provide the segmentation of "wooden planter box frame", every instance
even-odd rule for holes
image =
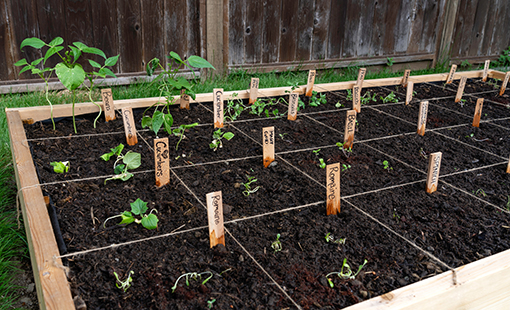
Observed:
[[[35,107],[6,109],[16,179],[29,249],[37,290],[40,309],[60,309],[67,310],[75,308],[68,281],[59,259],[55,259],[59,253],[45,203],[22,123],[32,123],[50,118],[50,106]],[[462,308],[477,309],[507,309],[510,302],[510,249],[505,251],[460,267],[456,269],[456,284],[454,284],[454,275],[451,270],[346,308],[350,310],[365,309],[458,309]],[[115,108],[129,107],[136,108],[147,107],[163,100],[157,97],[141,99],[115,100]],[[363,87],[401,85],[402,77],[364,80]],[[316,84],[317,92],[351,89],[357,81],[323,84]],[[408,79],[414,83],[446,81],[448,73],[427,75],[412,76]],[[93,103],[77,103],[75,109],[76,115],[98,112],[98,108]],[[54,105],[54,118],[71,116],[71,104]],[[268,97],[285,95],[289,87],[260,89],[260,94]],[[481,78],[484,71],[457,72],[454,77],[456,80],[463,76],[470,78]],[[212,93],[197,94],[195,102],[212,102]],[[502,80],[506,74],[493,70],[489,70],[489,77]],[[241,99],[249,98],[249,90],[235,91]],[[230,98],[234,91],[224,93],[225,99]],[[298,92],[304,94],[306,86],[301,86]]]

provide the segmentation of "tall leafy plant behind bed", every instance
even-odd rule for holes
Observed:
[[[85,85],[88,90],[89,100],[99,108],[99,113],[94,122],[94,128],[96,128],[96,123],[101,114],[102,110],[101,106],[92,99],[92,91],[98,77],[104,78],[108,76],[116,77],[114,73],[106,67],[113,66],[118,62],[119,55],[107,58],[104,52],[98,48],[90,47],[80,42],[75,42],[67,47],[69,48],[62,54],[64,40],[60,37],[54,38],[50,43],[46,43],[41,39],[33,37],[34,38],[27,38],[20,44],[20,49],[26,46],[29,46],[37,49],[48,48],[44,56],[29,63],[25,58],[15,63],[16,66],[24,66],[20,72],[20,74],[31,69],[31,74],[36,74],[45,81],[45,85],[46,99],[50,106],[50,114],[53,125],[53,130],[55,130],[55,124],[53,118],[53,107],[48,97],[48,82],[54,72],[65,87],[72,92],[72,105],[73,125],[75,133],[77,133],[75,118],[75,108],[76,90],[82,85],[86,78],[90,81],[90,86]],[[83,69],[82,65],[77,62],[83,53],[98,55],[106,59],[103,65],[91,59],[87,59],[93,68],[91,72],[87,72]],[[47,60],[54,55],[58,55],[61,60],[53,68],[45,66]]]
[[[182,76],[177,77],[177,74],[181,68],[186,67],[190,69],[194,78],[194,82],[196,82],[196,77],[193,69],[208,68],[215,69],[208,61],[198,56],[192,55],[187,60],[183,60],[177,53],[171,51],[168,57],[169,63],[169,69],[162,65],[158,58],[152,59],[147,65],[146,70],[148,76],[152,76],[158,68],[162,72],[155,78],[151,84],[159,81],[161,82],[159,87],[160,95],[166,97],[166,103],[160,112],[157,107],[152,117],[144,114],[159,103],[156,103],[145,110],[142,119],[142,128],[149,127],[156,135],[162,126],[168,134],[172,134],[173,117],[170,112],[170,105],[174,104],[175,98],[171,95],[175,91],[184,89],[186,94],[195,99],[196,97],[192,89],[193,86]]]

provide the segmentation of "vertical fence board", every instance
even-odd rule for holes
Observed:
[[[93,34],[90,30],[90,26],[92,25],[91,10],[91,5],[90,0],[77,0],[73,1],[65,1],[64,11],[66,21],[65,26],[66,32],[67,44],[71,44],[78,41],[90,45],[93,41]]]
[[[372,35],[373,29],[373,23],[375,8],[375,2],[371,0],[362,0],[364,1],[359,1],[360,3],[361,16],[360,17],[358,33],[357,40],[357,45],[356,56],[370,56],[371,44]]]
[[[165,45],[164,34],[177,34],[177,32],[170,29],[165,30],[162,26],[164,23],[164,9],[163,0],[141,0],[141,14],[142,46],[142,65],[145,69],[146,64],[152,59],[156,57],[165,62]],[[185,31],[182,34],[183,39],[182,41],[185,45],[187,43],[186,32],[187,34],[186,23],[184,23],[184,27]],[[185,1],[179,1],[178,6],[182,6],[182,2],[184,2],[184,12],[183,17],[187,18],[186,6]],[[187,52],[187,46],[183,49]]]
[[[454,33],[454,46],[457,53],[455,56],[466,57],[468,56],[469,48],[473,36],[471,32],[473,28],[474,20],[476,12],[477,0],[469,0],[467,1],[461,1],[459,7],[458,24],[457,22],[458,27]]]
[[[493,38],[494,32],[494,26],[498,17],[499,10],[498,9],[500,4],[498,0],[491,0],[488,7],[487,17],[485,21],[484,30],[484,34],[481,39],[483,40],[479,46],[480,47],[477,53],[478,55],[482,55],[486,54],[490,55],[492,53],[491,48],[491,42]]]
[[[357,42],[359,27],[359,23],[361,14],[359,1],[349,1],[345,9],[347,10],[345,19],[346,25],[344,32],[344,36],[342,48],[342,52],[341,57],[352,57],[356,56],[357,48]]]
[[[14,64],[16,61],[15,57],[18,53],[19,48],[12,45],[13,40],[11,28],[12,24],[9,20],[10,18],[10,7],[6,1],[0,4],[0,64],[4,64],[0,66],[0,80],[14,80],[17,76]]]
[[[482,42],[485,30],[485,22],[488,17],[487,15],[488,13],[489,5],[491,1],[481,1],[479,0],[477,4],[476,9],[474,13],[474,22],[471,31],[470,39],[471,38],[470,44],[468,48],[467,55],[474,55],[478,56],[482,46]]]
[[[281,22],[280,20],[281,25],[280,48],[279,47],[280,53],[279,58],[281,62],[292,61],[296,60],[297,38],[297,22],[298,20],[297,15],[299,14],[298,9],[298,1],[294,0],[283,0],[282,7]]]
[[[385,38],[386,27],[385,26],[385,17],[387,13],[388,7],[388,1],[377,1],[374,5],[374,9],[373,28],[371,42],[371,49],[369,54],[376,56],[383,55],[383,48],[382,48]]]
[[[267,1],[264,5],[263,23],[262,42],[262,63],[277,63],[278,61],[280,34],[280,23],[275,22],[280,20],[281,14],[281,1]]]
[[[246,22],[244,32],[244,63],[249,64],[260,63],[262,59],[262,43],[263,31],[262,27],[263,13],[263,1],[256,1],[246,0],[246,18]]]
[[[62,37],[64,40],[64,46],[73,43],[68,41],[66,30],[67,27],[64,15],[65,10],[64,5],[66,4],[62,1],[56,0],[45,0],[43,1],[38,1],[37,12],[40,39],[48,43],[56,37]],[[62,60],[57,55],[53,55],[46,63],[45,67],[53,67]]]
[[[104,51],[107,57],[111,57],[119,54],[119,35],[118,31],[119,27],[118,20],[118,13],[117,0],[94,0],[92,3],[92,30],[94,39],[93,46],[99,48]],[[118,63],[111,70],[115,72],[120,72],[120,66],[119,64],[123,55],[120,55]]]
[[[172,62],[167,60],[165,55],[168,55],[170,51],[173,51],[185,58],[190,56],[188,53],[188,44],[187,40],[188,24],[189,15],[188,14],[187,1],[177,0],[172,0],[170,1],[165,1],[164,6],[164,23],[165,27],[162,29],[161,38],[165,41],[166,50],[160,50],[158,58],[163,59],[164,56],[165,58],[164,62],[169,64]],[[153,1],[146,1],[147,5]]]
[[[406,0],[402,0],[401,5],[401,9],[397,19],[397,23],[395,29],[394,28],[395,37],[394,54],[404,54],[409,46],[409,42],[410,34],[412,13],[413,7],[413,2]]]
[[[389,0],[387,6],[386,14],[384,21],[385,28],[383,40],[382,50],[382,54],[390,56],[395,54],[394,48],[396,40],[396,36],[400,35],[396,30],[398,20],[398,16],[401,11],[401,0]]]
[[[243,64],[244,48],[244,30],[243,11],[244,5],[243,1],[237,0],[230,0],[229,3],[229,65]]]
[[[142,35],[140,15],[141,11],[140,0],[132,0],[128,1],[119,1],[118,4],[119,36],[120,46],[120,54],[122,55],[121,68],[121,72],[140,72],[144,70],[142,63]]]
[[[418,52],[422,52],[433,53],[435,50],[435,48],[437,33],[441,29],[438,27],[440,15],[440,5],[439,1],[431,1],[423,0],[424,4],[423,13],[423,27],[420,33],[421,39],[418,44],[419,44]]]
[[[312,51],[311,60],[318,60],[325,59],[327,54],[328,40],[328,29],[330,22],[331,0],[316,0],[314,14],[313,22],[312,47]]]
[[[497,17],[495,20],[495,24],[493,30],[493,38],[491,44],[491,50],[493,55],[499,55],[501,52],[503,50],[510,46],[510,36],[508,36],[508,29],[510,29],[510,1],[504,0],[500,0],[497,6],[499,8]]]
[[[313,26],[314,12],[314,1],[308,0],[299,0],[299,4],[297,17],[298,21],[297,30],[297,39],[296,60],[301,61],[305,61],[310,60],[312,39]]]
[[[192,55],[196,55],[200,56],[200,45],[201,47],[200,38],[201,40],[199,18],[200,18],[199,7],[199,0],[187,0],[187,14],[188,18],[187,39],[188,43],[187,54],[188,56]]]
[[[348,0],[332,0],[331,3],[330,17],[328,35],[328,50],[327,59],[336,59],[340,58],[343,52],[342,49],[344,39],[345,31],[346,20],[347,10],[347,6]]]

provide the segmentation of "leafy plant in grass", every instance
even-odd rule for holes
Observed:
[[[54,172],[59,173],[66,173],[69,171],[70,165],[69,161],[66,161],[62,162],[51,162],[50,165],[53,166]]]
[[[97,48],[89,47],[83,43],[79,42],[75,42],[68,46],[68,50],[62,53],[64,40],[60,37],[54,38],[50,43],[46,43],[41,39],[33,37],[34,38],[27,38],[20,44],[20,49],[26,46],[29,46],[37,49],[48,48],[44,56],[29,63],[23,59],[15,63],[16,66],[24,66],[20,73],[31,70],[32,74],[36,74],[45,81],[46,99],[50,106],[50,114],[55,131],[55,124],[53,118],[53,107],[48,97],[48,82],[53,72],[55,72],[58,78],[66,88],[72,92],[72,108],[74,132],[77,134],[75,118],[75,108],[76,90],[82,85],[87,77],[91,86],[86,86],[89,92],[89,100],[99,108],[99,113],[94,122],[94,129],[102,110],[101,106],[92,99],[92,91],[94,87],[96,79],[100,77],[104,78],[108,76],[116,77],[114,73],[106,67],[113,66],[118,62],[119,55],[107,58],[103,51]],[[104,65],[102,65],[90,59],[87,60],[93,68],[98,69],[97,71],[85,72],[81,64],[76,63],[83,53],[98,55],[105,59]],[[43,68],[47,60],[54,55],[58,55],[61,60],[53,68],[49,67]]]
[[[201,284],[204,285],[213,277],[213,273],[211,271],[207,271],[199,273],[195,272],[190,273],[186,273],[180,276],[179,277],[176,281],[174,285],[171,289],[173,294],[177,288],[178,283],[181,278],[185,277],[187,287],[188,285],[189,287],[189,279],[194,279],[192,280],[198,281],[198,277],[199,278],[201,279],[202,275],[206,274],[210,274],[210,276],[205,279]]]
[[[184,133],[186,129],[190,129],[200,124],[198,123],[194,123],[192,124],[184,125],[180,125],[179,127],[172,130],[172,132],[175,136],[179,137],[179,140],[176,145],[176,149],[177,151],[178,147],[179,144],[185,136]]]
[[[158,109],[158,102],[149,107],[144,111],[142,119],[142,128],[149,127],[156,135],[162,126],[168,134],[172,134],[173,117],[170,112],[170,107],[175,101],[173,94],[176,91],[184,90],[187,95],[194,99],[196,98],[194,91],[192,90],[193,86],[183,76],[177,77],[179,70],[185,67],[191,70],[194,80],[196,80],[194,69],[208,68],[215,69],[208,61],[198,56],[193,55],[184,61],[177,53],[171,51],[167,57],[169,61],[169,70],[160,62],[159,58],[155,58],[148,62],[146,70],[148,76],[152,76],[158,68],[162,71],[150,84],[160,82],[159,88],[160,96],[166,97],[166,103],[160,112]],[[152,116],[145,115],[146,112],[155,106],[157,107]]]
[[[326,277],[331,288],[333,288],[334,284],[332,280],[332,279],[328,277],[336,274],[340,278],[344,280],[351,280],[356,278],[356,277],[368,261],[365,259],[363,264],[359,266],[359,267],[356,273],[353,273],[352,268],[347,264],[347,260],[348,259],[344,258],[343,263],[339,272],[332,272],[326,275]]]
[[[322,104],[326,104],[327,102],[326,95],[322,93],[319,94],[318,92],[314,91],[312,91],[312,95],[309,102],[309,106],[316,107]]]
[[[251,194],[257,192],[260,187],[261,186],[254,187],[256,188],[251,188],[251,184],[257,181],[257,179],[256,178],[252,176],[246,175],[246,176],[248,180],[246,183],[241,183],[245,188],[244,192],[243,190],[243,194],[244,196],[248,196]]]
[[[380,96],[380,97],[384,104],[385,103],[398,103],[399,99],[399,97],[398,99],[393,91],[385,97]]]
[[[496,66],[505,67],[506,67],[510,66],[510,46],[505,50],[504,50],[497,61],[495,61]]]
[[[107,218],[103,224],[104,229],[107,221],[114,218],[121,217],[122,221],[116,225],[120,225],[124,224],[127,225],[134,222],[141,225],[147,229],[151,230],[157,228],[157,224],[159,220],[153,212],[157,212],[157,209],[152,209],[148,214],[144,214],[148,211],[147,202],[142,201],[139,197],[137,200],[130,204],[131,208],[131,212],[127,211],[122,212],[120,215],[117,215]],[[141,219],[136,218],[135,215],[141,216]]]
[[[219,129],[213,132],[213,139],[211,143],[209,145],[210,149],[214,149],[212,150],[215,151],[223,146],[222,139],[231,140],[234,136],[235,135],[231,132],[227,132],[223,133],[221,129],[220,127]]]
[[[134,275],[134,271],[130,271],[126,280],[123,281],[119,279],[118,273],[114,272],[113,273],[116,279],[116,287],[123,290],[125,293],[129,287],[130,287],[133,280],[131,276],[133,273]]]
[[[121,143],[116,147],[112,149],[109,153],[106,153],[100,156],[104,161],[109,161],[112,156],[118,156],[114,164],[114,171],[115,175],[113,177],[105,179],[104,184],[109,180],[119,180],[126,181],[133,177],[132,173],[127,170],[137,169],[141,164],[141,155],[138,153],[130,151],[123,155],[122,152],[125,146]],[[117,164],[122,160],[123,164]]]

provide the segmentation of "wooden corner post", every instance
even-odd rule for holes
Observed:
[[[427,193],[432,193],[436,191],[439,177],[439,173],[440,169],[442,154],[441,152],[437,152],[435,153],[431,153],[429,156],[429,163],[428,168],[426,189]]]
[[[208,221],[209,230],[210,238],[210,246],[211,248],[219,244],[225,245],[223,218],[222,193],[221,190],[216,192],[208,193],[206,196],[207,203]]]
[[[326,166],[327,180],[327,215],[334,215],[340,213],[340,170],[341,172],[340,166],[340,162],[335,164],[331,164]]]

